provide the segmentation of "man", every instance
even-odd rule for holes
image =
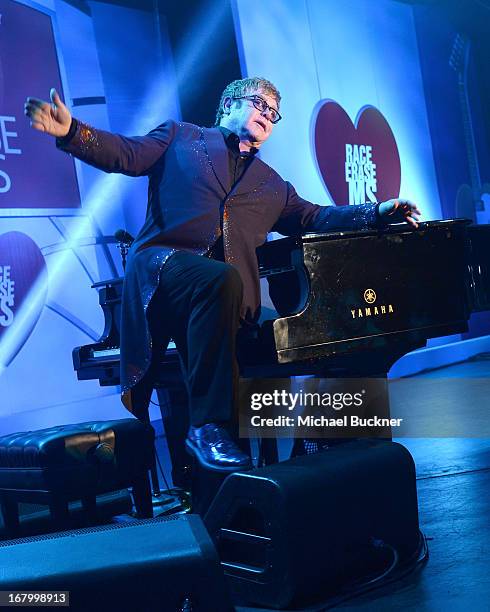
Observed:
[[[74,119],[55,91],[51,90],[51,104],[34,98],[27,98],[25,110],[34,128],[56,137],[59,148],[102,170],[149,178],[148,206],[146,220],[130,251],[124,281],[121,332],[121,383],[125,405],[140,418],[144,415],[151,390],[152,368],[171,337],[175,340],[181,360],[189,397],[191,425],[186,442],[188,448],[206,468],[222,471],[248,467],[251,460],[235,444],[225,429],[231,418],[238,378],[235,344],[238,327],[256,321],[260,304],[259,279],[255,249],[265,242],[268,232],[275,231],[288,235],[339,229],[353,230],[382,226],[390,219],[405,220],[416,228],[419,209],[407,200],[392,200],[380,204],[342,207],[315,205],[299,197],[293,187],[255,155],[279,121],[280,94],[273,84],[261,77],[233,81],[225,89],[219,102],[215,128],[203,128],[190,124],[167,121],[143,137],[128,138],[92,128]]]

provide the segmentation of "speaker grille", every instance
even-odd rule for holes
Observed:
[[[34,543],[32,542],[71,537],[86,534],[110,531],[135,527],[140,527],[144,525],[159,524],[172,521],[181,520],[184,515],[173,515],[166,517],[161,517],[149,519],[136,520],[125,523],[117,523],[64,531],[41,535],[14,539],[0,542],[0,548],[26,543]]]

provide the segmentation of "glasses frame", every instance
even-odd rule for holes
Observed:
[[[235,96],[231,99],[237,100],[240,99],[244,99],[252,102],[253,106],[263,114],[266,110],[268,113],[272,111],[277,114],[277,119],[273,121],[270,117],[266,117],[273,125],[277,124],[282,118],[278,110],[270,106],[263,98],[258,95],[252,95],[248,96]],[[259,100],[266,107],[262,108],[257,104],[259,104]]]

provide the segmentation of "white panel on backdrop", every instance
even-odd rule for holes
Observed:
[[[166,33],[165,17],[160,15],[158,24],[155,18],[155,13],[138,7],[125,7],[97,1],[89,1],[99,60],[103,75],[111,131],[129,136],[145,134],[167,119],[180,119],[180,109],[172,53]],[[146,177],[132,177],[118,176],[120,213],[124,215],[115,229],[122,227],[135,235],[144,223],[146,208],[148,181]],[[116,21],[119,27],[112,28]],[[103,127],[94,122],[95,127]]]
[[[104,86],[100,69],[91,16],[62,0],[56,0],[56,27],[58,42],[62,55],[66,76],[69,82],[70,98],[75,99],[90,96],[105,96]],[[107,123],[107,114],[105,113],[104,122]]]
[[[277,85],[283,97],[281,108],[284,117],[261,152],[261,156],[285,178],[292,181],[302,196],[319,203],[332,203],[318,172],[312,140],[314,109],[321,100],[330,99],[341,105],[354,123],[363,106],[371,105],[379,109],[387,120],[395,136],[401,161],[401,194],[418,202],[423,210],[425,220],[441,216],[415,31],[411,7],[389,0],[381,0],[375,3],[365,0],[305,0],[285,3],[278,0],[265,3],[258,0],[235,0],[236,27],[240,30],[242,70],[246,76],[265,76]]]
[[[306,1],[300,0],[285,3],[281,0],[262,2],[254,0],[236,0],[234,8],[236,27],[240,32],[238,39],[241,43],[240,56],[243,76],[262,76],[272,81],[280,91],[282,98],[280,110],[283,118],[275,127],[270,140],[261,147],[261,158],[272,166],[282,176],[293,183],[301,196],[322,204],[331,203],[315,168],[315,163],[310,145],[310,122],[312,110],[321,97],[317,76],[317,70],[312,43]]]
[[[380,0],[376,3],[365,0],[346,0],[340,4],[331,0],[309,0],[312,36],[319,68],[318,73],[323,97],[333,98],[345,108],[353,121],[361,108],[367,104],[373,105],[381,111],[387,120],[395,136],[401,161],[401,194],[418,202],[423,210],[425,219],[441,218],[441,214],[424,93],[415,29],[411,7],[391,0]],[[337,35],[337,46],[333,47],[329,42]]]
[[[110,126],[106,103],[88,104],[79,104],[85,99],[99,98],[105,101],[106,91],[101,70],[92,16],[85,13],[61,0],[56,0],[55,32],[57,32],[58,50],[63,64],[70,97],[66,102],[74,116],[84,122],[102,129],[110,130]],[[103,232],[109,234],[118,228],[124,226],[124,212],[122,206],[116,204],[121,200],[121,188],[118,182],[112,181],[110,191],[104,185],[106,176],[94,168],[86,164],[77,163],[77,173],[79,178],[80,192],[84,208],[97,209],[95,214],[98,225]],[[73,107],[72,100],[77,100],[78,105]],[[101,260],[101,266],[105,263]]]

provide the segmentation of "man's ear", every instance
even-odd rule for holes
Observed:
[[[223,102],[223,112],[226,116],[227,115],[231,112],[231,107],[232,101],[233,101],[231,97],[226,97]]]

